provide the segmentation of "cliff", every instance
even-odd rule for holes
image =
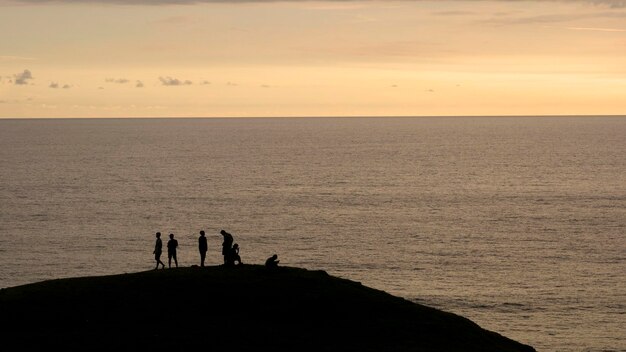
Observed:
[[[411,302],[375,289],[366,287],[357,282],[330,276],[325,272],[286,267],[271,271],[260,265],[244,265],[236,267],[177,268],[116,275],[52,280],[0,290],[0,322],[3,326],[1,346],[18,348],[22,350],[52,349],[91,351],[150,350],[184,351],[201,350],[266,351],[461,351],[500,352],[535,351],[532,348],[482,328],[466,318]]]

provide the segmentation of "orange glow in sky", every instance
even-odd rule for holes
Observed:
[[[133,0],[131,6],[115,0],[97,0],[78,3],[69,1],[0,0],[0,117],[215,117],[298,116],[579,115],[626,114],[626,1],[410,1],[264,1],[231,2],[161,0]]]

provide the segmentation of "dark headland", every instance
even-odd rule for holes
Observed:
[[[3,338],[0,342],[2,349],[14,347],[18,350],[129,351],[157,350],[180,351],[434,351],[461,351],[500,352],[535,351],[530,347],[484,329],[463,317],[414,303],[378,290],[366,287],[357,282],[331,276],[324,272],[285,267],[271,272],[261,265],[243,265],[232,268],[220,266],[200,268],[194,267],[150,271],[116,275],[52,280],[0,290],[0,320]]]

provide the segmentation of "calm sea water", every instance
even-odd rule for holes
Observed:
[[[197,240],[199,230],[205,230],[209,239],[208,264],[221,264],[221,228],[231,232],[240,246],[243,262],[260,264],[276,252],[283,265],[322,270],[420,303],[466,316],[481,326],[535,347],[539,351],[626,351],[626,117],[555,117],[493,118],[182,119],[0,120],[0,287],[8,287],[50,279],[152,270],[154,232],[174,233],[180,244],[179,265],[198,265]]]

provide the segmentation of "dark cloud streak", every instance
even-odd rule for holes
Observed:
[[[116,79],[114,78],[107,78],[106,81],[108,83],[124,84],[129,82],[131,81],[125,78]]]
[[[194,83],[193,82],[189,80],[180,80],[176,78],[168,77],[159,77],[160,82],[165,86],[174,86],[191,85]]]
[[[26,85],[30,82],[28,81],[33,79],[33,77],[31,71],[27,69],[26,69],[22,72],[14,75],[14,81],[16,85]]]

